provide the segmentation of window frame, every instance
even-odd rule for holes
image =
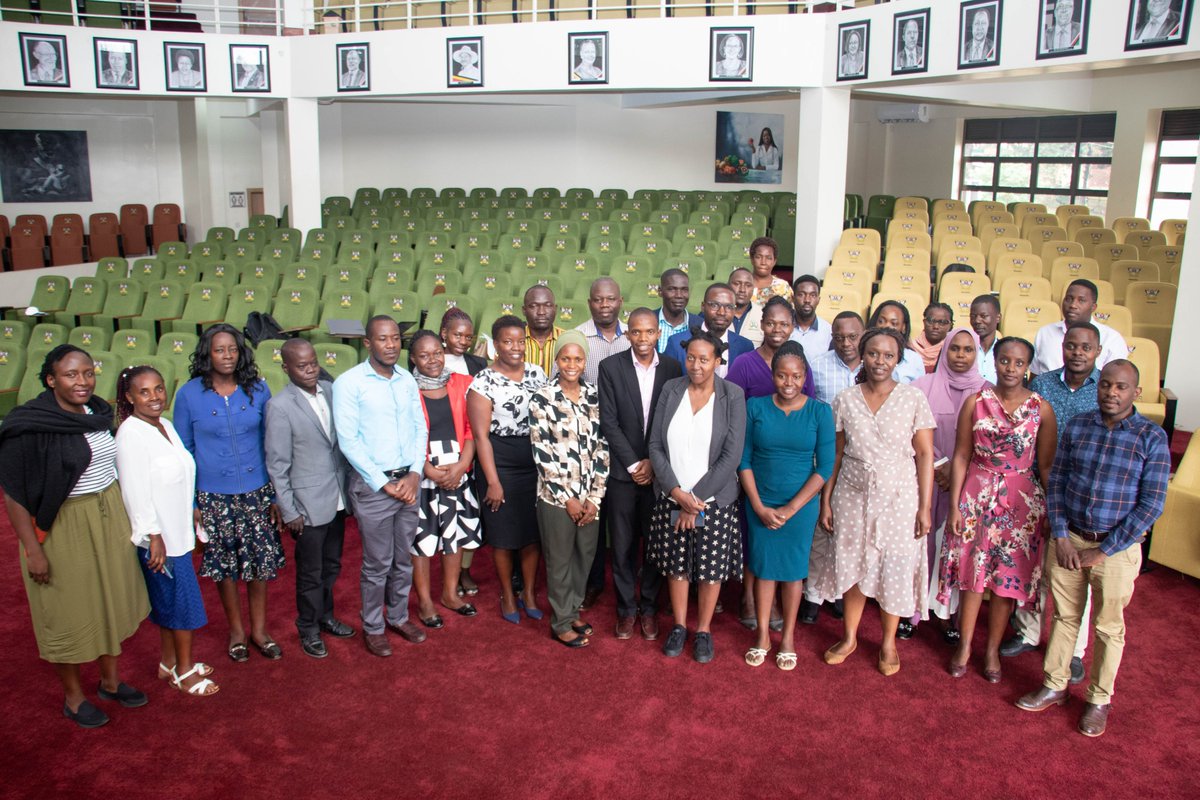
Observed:
[[[1200,109],[1188,109],[1186,110],[1163,110],[1160,122],[1159,134],[1156,145],[1149,204],[1147,211],[1147,219],[1154,220],[1155,203],[1159,200],[1183,200],[1190,204],[1192,200],[1192,192],[1167,192],[1158,190],[1163,166],[1180,165],[1189,165],[1200,169],[1200,156],[1162,156],[1163,147],[1166,142],[1179,141],[1192,141],[1200,139]]]

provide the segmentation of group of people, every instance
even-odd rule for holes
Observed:
[[[134,708],[147,696],[119,680],[120,646],[148,613],[161,630],[160,677],[193,696],[216,694],[215,667],[194,659],[191,632],[207,622],[191,555],[198,537],[205,545],[198,575],[215,580],[228,627],[228,657],[279,659],[284,651],[267,629],[267,586],[285,566],[283,533],[294,540],[298,635],[307,656],[326,657],[327,639],[357,635],[333,610],[347,514],[355,515],[362,545],[361,624],[366,650],[379,658],[393,655],[388,629],[412,644],[445,625],[441,611],[477,616],[470,556],[489,544],[498,580],[500,617],[511,624],[543,620],[537,588],[543,558],[552,640],[576,650],[597,634],[583,613],[596,604],[610,560],[616,600],[615,638],[657,640],[660,599],[673,618],[661,650],[707,663],[715,657],[712,624],[724,582],[741,581],[740,622],[755,633],[743,660],[755,668],[772,652],[780,670],[797,668],[796,623],[813,623],[826,605],[842,622],[842,636],[823,653],[830,666],[852,657],[869,598],[879,606],[882,634],[876,669],[885,676],[900,670],[899,642],[932,614],[953,649],[946,668],[955,679],[968,673],[975,622],[990,591],[982,672],[989,682],[1001,681],[1001,659],[1038,645],[1047,594],[1055,607],[1042,687],[1017,703],[1035,712],[1066,701],[1068,684],[1084,678],[1076,644],[1092,627],[1096,641],[1081,732],[1103,734],[1124,640],[1123,613],[1141,562],[1140,542],[1162,509],[1170,466],[1165,433],[1134,410],[1140,378],[1109,331],[1090,320],[1097,292],[1086,280],[1071,284],[1063,301],[1064,321],[1038,333],[1038,343],[997,335],[1000,313],[993,295],[976,298],[968,327],[937,303],[924,310],[924,332],[912,342],[907,308],[882,302],[866,322],[854,311],[819,318],[820,282],[807,274],[790,284],[775,277],[776,243],[764,237],[751,245],[751,266],[705,288],[700,315],[689,315],[689,276],[670,269],[661,278],[661,309],[635,308],[622,325],[620,288],[608,277],[590,285],[589,320],[572,331],[555,327],[555,297],[545,285],[526,291],[522,314],[497,318],[476,355],[472,319],[456,308],[408,341],[409,364],[400,364],[403,332],[390,316],[374,316],[366,325],[366,359],[329,383],[308,340],[290,339],[280,349],[289,384],[273,397],[238,329],[222,323],[203,331],[169,421],[163,377],[150,366],[131,366],[120,375],[116,413],[94,393],[94,369],[88,353],[65,344],[45,356],[42,395],[8,414],[0,428],[0,481],[22,549],[22,564],[40,655],[59,669],[67,717],[88,728],[108,721],[80,686],[78,664],[100,659],[99,698]],[[442,585],[434,600],[430,560],[440,556]],[[249,629],[241,611],[240,582],[246,584]],[[418,625],[408,613],[414,587]],[[1013,638],[1003,638],[1016,605]]]

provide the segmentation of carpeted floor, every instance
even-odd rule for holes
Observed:
[[[903,669],[890,680],[875,672],[878,614],[868,609],[859,652],[840,668],[826,667],[819,656],[838,636],[838,623],[826,616],[798,632],[799,666],[793,673],[745,666],[742,655],[753,639],[735,620],[736,588],[726,589],[724,614],[713,624],[717,658],[709,665],[662,657],[658,643],[612,638],[613,595],[587,616],[599,628],[590,648],[572,652],[551,642],[546,621],[513,626],[499,618],[495,579],[486,550],[473,571],[482,583],[478,618],[446,616],[446,627],[416,646],[394,637],[395,656],[386,660],[367,655],[361,639],[329,640],[330,657],[319,661],[303,656],[294,633],[293,570],[271,586],[271,631],[284,648],[284,659],[271,664],[252,651],[250,663],[235,665],[225,657],[226,627],[212,582],[202,581],[211,624],[198,635],[197,655],[215,666],[222,691],[212,698],[189,698],[155,681],[158,633],[148,621],[127,644],[122,659],[124,679],[150,693],[150,705],[131,711],[103,703],[113,721],[101,730],[83,731],[61,717],[61,692],[51,668],[37,659],[12,529],[0,513],[0,598],[9,612],[0,619],[0,680],[6,699],[0,726],[0,797],[25,798],[508,798],[828,796],[879,797],[1118,797],[1195,798],[1200,773],[1200,678],[1192,672],[1200,630],[1200,585],[1163,567],[1142,576],[1130,610],[1128,643],[1108,735],[1093,741],[1074,731],[1082,701],[1037,715],[1015,709],[1011,701],[1040,683],[1040,653],[1005,661],[1005,681],[994,687],[984,682],[977,659],[967,677],[955,682],[944,673],[948,651],[930,624],[901,646]],[[357,623],[358,536],[351,531],[337,598],[341,618]],[[96,667],[85,667],[85,685],[95,687]]]

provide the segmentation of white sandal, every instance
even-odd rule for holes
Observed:
[[[752,647],[745,653],[745,661],[749,666],[758,667],[764,663],[768,650],[756,647]]]
[[[195,675],[203,676],[203,672],[200,668],[207,665],[197,663],[193,668],[183,675],[175,678],[174,683],[176,688],[190,695],[199,696],[208,696],[215,695],[219,690],[219,686],[209,679],[204,677],[188,688],[183,685],[183,681]],[[208,691],[211,686],[212,691]]]
[[[175,667],[168,667],[161,662],[158,666],[159,672],[157,677],[161,680],[173,680],[178,677],[175,672]],[[213,667],[202,662],[195,662],[194,667],[197,673],[202,677],[208,677],[215,671]]]
[[[776,664],[779,669],[785,671],[791,671],[797,666],[797,654],[793,652],[779,652],[776,656]]]

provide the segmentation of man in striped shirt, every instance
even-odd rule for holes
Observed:
[[[563,329],[556,326],[557,306],[553,292],[548,286],[537,284],[525,291],[522,309],[526,322],[526,338],[525,361],[541,367],[548,377],[554,372],[554,351],[557,340]]]

